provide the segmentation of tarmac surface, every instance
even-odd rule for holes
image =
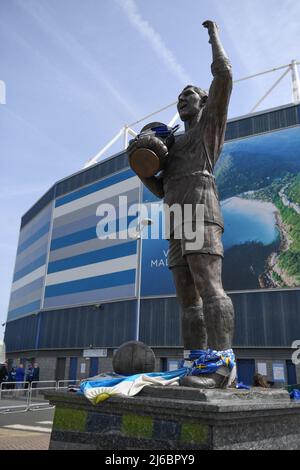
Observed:
[[[0,450],[48,450],[54,414],[54,409],[49,409],[45,410],[38,410],[23,412],[14,412],[4,414],[0,413]]]

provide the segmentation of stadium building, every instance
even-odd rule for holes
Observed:
[[[120,195],[128,197],[128,204],[156,202],[129,167],[127,155],[124,151],[55,183],[22,218],[5,335],[7,356],[10,362],[35,360],[40,364],[40,380],[81,379],[111,369],[112,357],[115,349],[128,340],[139,339],[152,347],[156,355],[158,371],[176,368],[182,353],[180,314],[170,273],[166,265],[167,240],[141,238],[100,240],[96,234],[100,216],[97,209],[101,203],[111,203],[118,207]],[[300,383],[300,366],[292,362],[296,342],[300,337],[300,106],[292,104],[228,121],[225,146],[215,172],[225,221],[224,246],[225,250],[224,285],[234,304],[236,317],[234,346],[238,361],[239,380],[250,384],[256,370],[277,384]],[[119,233],[124,225],[121,215],[117,220],[115,230]],[[135,224],[134,216],[128,222]]]

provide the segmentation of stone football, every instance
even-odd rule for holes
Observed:
[[[155,355],[153,351],[150,347],[143,343],[138,341],[129,341],[120,346],[114,355],[112,363],[114,372],[121,375],[131,375],[141,373],[149,373],[154,371],[155,367]]]

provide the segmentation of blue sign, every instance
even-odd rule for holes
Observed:
[[[147,239],[143,239],[142,254],[142,266],[141,289],[141,296],[148,296],[167,295],[167,296],[175,294],[175,289],[171,271],[168,269],[167,262],[168,247],[169,243],[167,240],[160,239],[156,240]]]
[[[164,220],[162,208],[162,201],[158,200],[148,189],[144,187],[143,200],[149,207],[151,203],[153,208],[157,209],[153,211],[156,215],[154,218],[150,212],[149,215],[153,223],[148,227],[148,231],[144,228],[142,243],[142,258],[141,281],[141,297],[165,295],[175,295],[175,289],[172,274],[168,267],[167,261],[169,246],[169,241],[163,238],[163,232]]]

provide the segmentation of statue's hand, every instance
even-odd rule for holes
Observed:
[[[213,21],[207,20],[202,23],[202,26],[207,29],[208,29],[209,32],[213,32],[211,31],[217,30],[219,29],[217,23],[216,23]]]
[[[129,155],[134,151],[136,150],[137,146],[137,138],[136,138],[132,140],[131,140],[126,150]]]

